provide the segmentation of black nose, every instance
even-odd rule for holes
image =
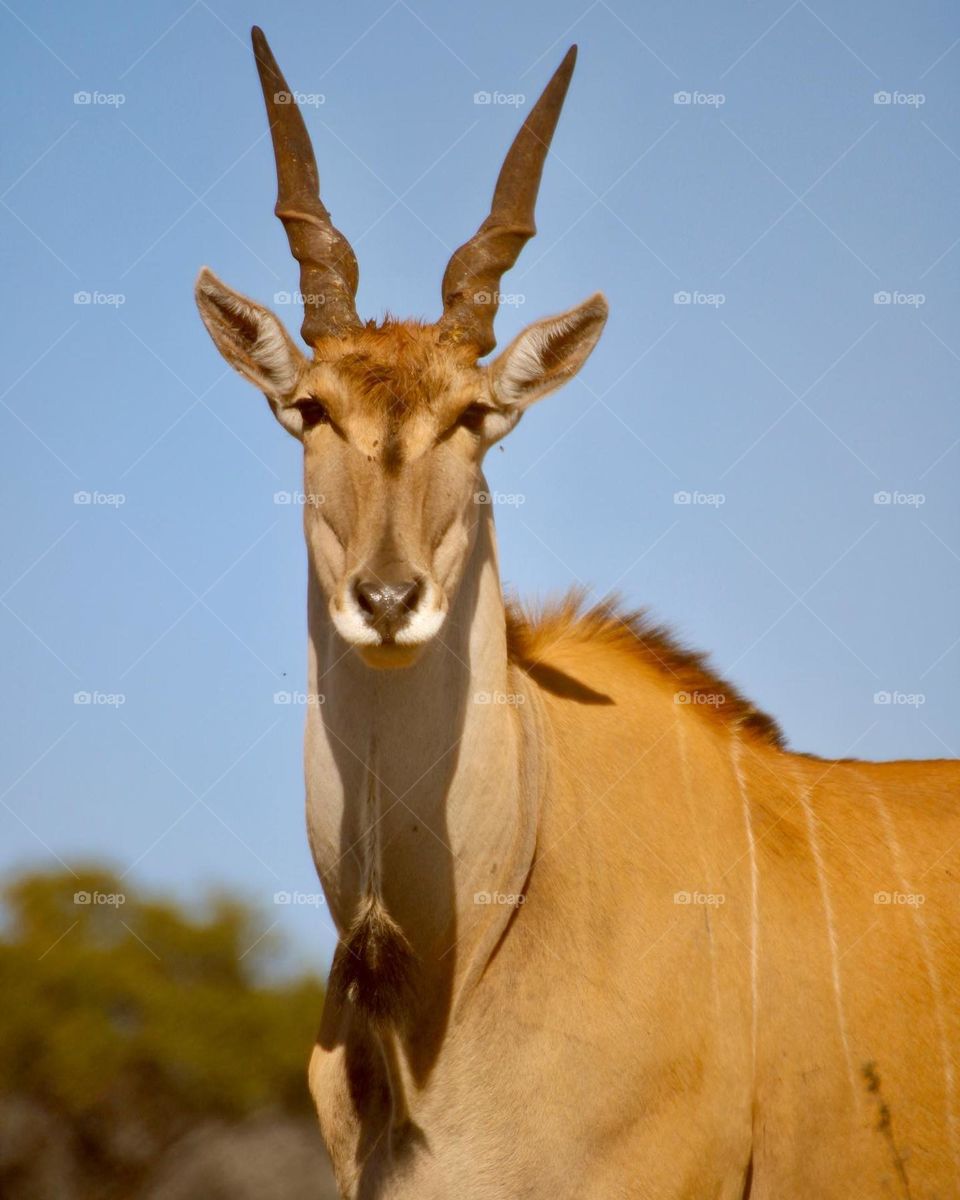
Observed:
[[[408,614],[416,607],[420,594],[420,583],[414,580],[391,584],[375,580],[357,580],[354,585],[354,592],[358,605],[366,615],[367,623],[378,631],[385,640],[391,640],[403,624]]]

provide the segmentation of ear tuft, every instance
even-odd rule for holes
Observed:
[[[609,312],[607,301],[601,293],[597,293],[578,306],[554,317],[547,318],[530,326],[519,334],[490,367],[494,392],[500,404],[522,409],[565,383],[579,371],[598,342]]]
[[[227,286],[208,267],[203,267],[196,280],[195,296],[201,317],[215,344],[228,363],[275,402],[287,395],[295,386],[304,362],[303,357],[277,318],[265,308]]]

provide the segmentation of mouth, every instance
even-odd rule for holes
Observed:
[[[369,667],[379,670],[403,669],[412,666],[420,657],[427,643],[420,643],[412,645],[402,645],[392,640],[382,642],[376,645],[359,645],[354,647],[361,660]]]

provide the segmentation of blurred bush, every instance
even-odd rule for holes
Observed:
[[[170,901],[138,897],[130,886],[105,869],[24,875],[3,889],[4,921],[0,962],[0,1195],[11,1200],[62,1200],[146,1196],[257,1196],[260,1200],[332,1196],[306,1085],[306,1069],[322,1006],[323,987],[316,977],[271,983],[267,971],[277,940],[262,934],[269,921],[236,899],[215,896],[197,915]],[[298,1166],[286,1187],[282,1159]]]

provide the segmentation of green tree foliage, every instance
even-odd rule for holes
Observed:
[[[101,1125],[107,1142],[134,1119],[142,1140],[158,1147],[203,1118],[234,1119],[266,1106],[297,1112],[309,1111],[306,1069],[322,1006],[322,985],[314,978],[270,984],[263,969],[276,945],[263,934],[270,920],[231,898],[214,898],[197,915],[172,902],[137,897],[131,887],[106,870],[21,876],[4,890],[5,918],[0,945],[0,1090],[37,1101],[94,1140]]]

